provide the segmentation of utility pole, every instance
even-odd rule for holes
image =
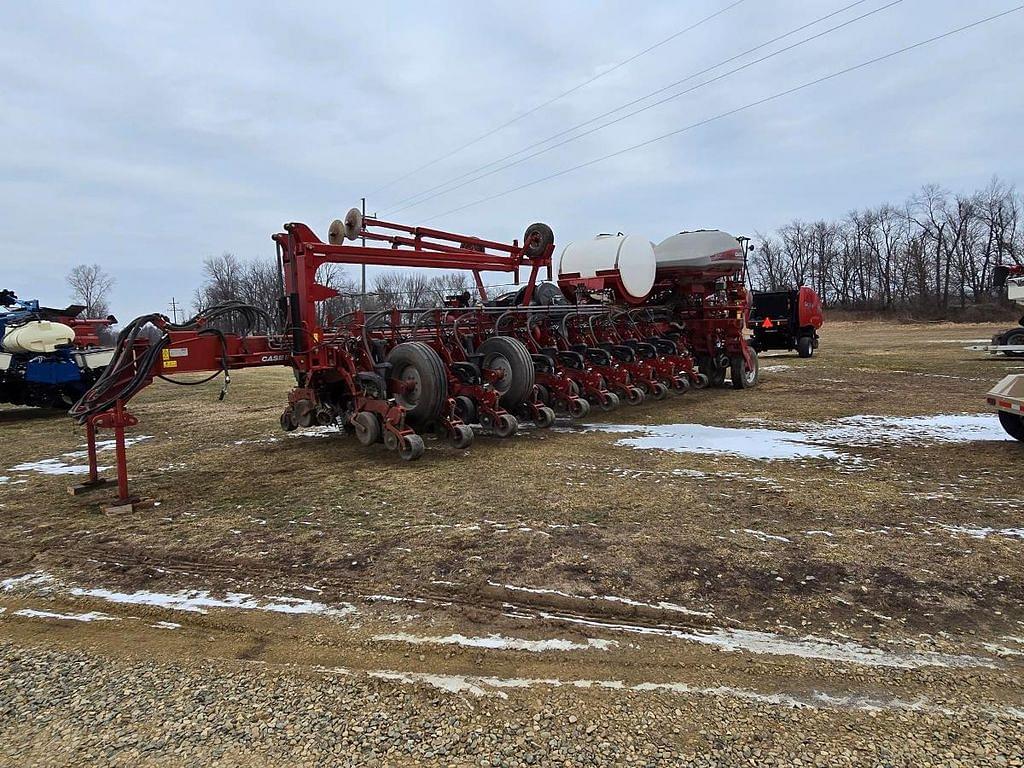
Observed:
[[[366,286],[366,267],[365,263],[361,265],[361,306],[365,306]],[[365,223],[366,207],[366,197],[361,197],[361,210],[362,218]],[[365,237],[361,237],[361,244],[365,249]]]
[[[179,308],[173,295],[170,304],[170,309],[172,313],[172,321],[174,324],[178,324],[178,316]]]

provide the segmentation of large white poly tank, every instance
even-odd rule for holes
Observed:
[[[4,351],[11,353],[45,353],[55,351],[58,346],[71,344],[76,336],[73,329],[61,323],[49,321],[31,321],[7,330],[0,345]]]
[[[654,247],[658,272],[663,274],[676,272],[724,275],[734,272],[744,264],[744,254],[740,242],[731,234],[718,230],[700,230],[691,232],[683,232],[669,237]]]
[[[617,276],[617,282],[629,299],[640,300],[646,297],[653,287],[655,275],[655,254],[652,244],[645,238],[632,235],[598,235],[595,239],[573,242],[564,248],[560,257],[558,270],[559,276],[577,274],[582,278],[595,278],[598,272],[613,271]]]

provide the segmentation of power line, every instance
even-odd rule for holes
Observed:
[[[472,146],[502,130],[598,80],[665,44],[719,16],[746,1],[736,0],[729,5],[676,32],[585,80],[563,92],[493,128],[452,150],[396,178],[371,192],[371,197],[412,176]]]
[[[867,1],[868,0],[858,0],[828,14],[721,61],[715,64],[622,105],[525,147],[425,190],[398,201],[386,210],[391,210],[405,203],[428,194],[483,170],[580,128],[602,118],[645,100],[749,54],[846,11]],[[417,205],[431,198],[425,197],[412,205]]]
[[[688,131],[784,97],[805,89],[911,51],[1024,9],[1024,3],[1004,11],[865,61],[724,112],[605,155],[590,160],[492,195],[426,218],[416,223],[437,219],[504,196],[644,147]]]
[[[676,99],[815,40],[903,2],[903,0],[892,0],[886,4],[765,55],[683,90],[601,124],[581,133],[508,163],[492,169],[465,181],[392,211],[396,213],[421,204],[431,199],[446,195],[469,184],[515,166],[646,111]],[[522,153],[582,127],[679,85],[735,59],[846,10],[865,1],[859,0],[849,6],[789,32],[738,55],[689,76],[620,106],[502,158],[498,162]],[[495,164],[490,162],[477,171]],[[455,179],[439,186],[444,186]]]

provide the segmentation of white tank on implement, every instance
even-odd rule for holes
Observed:
[[[652,291],[655,275],[655,255],[653,246],[647,239],[633,235],[618,235],[602,234],[593,239],[570,243],[563,250],[559,260],[558,271],[559,277],[579,275],[582,279],[605,278],[605,287],[625,293],[624,299],[637,301],[644,298]]]
[[[740,268],[744,262],[744,253],[740,242],[731,234],[718,230],[700,230],[689,232],[683,232],[669,237],[654,247],[658,274],[680,273],[719,276],[729,274]]]
[[[5,352],[14,353],[45,353],[55,351],[58,346],[67,345],[74,341],[75,333],[73,329],[61,323],[45,321],[32,321],[7,329],[0,345]]]

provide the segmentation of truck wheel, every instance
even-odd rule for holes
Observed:
[[[1001,342],[1004,345],[1024,345],[1024,327],[1009,330],[1003,334]],[[1012,357],[1024,357],[1024,352],[1004,352],[1004,355]]]
[[[759,375],[759,362],[757,353],[752,350],[751,355],[753,362],[752,368],[747,367],[745,359],[743,355],[738,355],[731,358],[731,377],[734,389],[745,389],[753,387],[758,383]]]
[[[814,350],[814,342],[813,337],[806,335],[798,337],[797,344],[797,351],[800,358],[809,358],[813,356]]]
[[[501,405],[507,409],[514,409],[530,397],[535,383],[535,371],[532,358],[527,348],[519,340],[506,336],[494,336],[485,340],[477,350],[482,356],[482,369],[500,371],[503,375],[501,380],[495,382],[494,387],[499,392]]]
[[[392,367],[391,377],[404,385],[400,391],[392,393],[396,400],[406,411],[410,424],[417,425],[428,424],[441,418],[443,410],[448,398],[448,383],[443,362],[438,354],[431,348],[421,342],[403,342],[392,349],[387,358]]]
[[[1019,441],[1024,441],[1024,416],[1006,411],[998,411],[998,417],[1000,422],[1004,429],[1010,436]]]

